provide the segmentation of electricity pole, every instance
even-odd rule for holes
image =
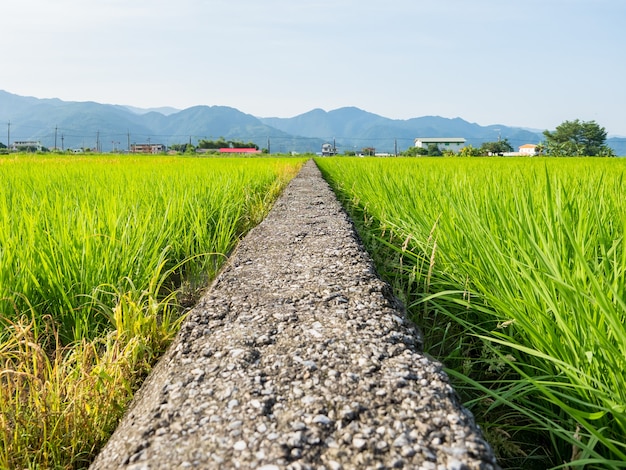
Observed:
[[[58,126],[55,126],[55,133],[54,148],[55,152],[57,149],[57,136]]]
[[[9,120],[8,124],[7,139],[7,149],[10,149],[10,128],[11,124]]]

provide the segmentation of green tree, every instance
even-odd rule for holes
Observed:
[[[429,144],[428,147],[428,153],[426,153],[430,156],[442,156],[443,154],[439,148],[436,144]]]
[[[409,147],[406,151],[402,152],[402,155],[405,156],[413,157],[418,156],[423,156],[428,154],[428,150],[425,148],[413,146]]]
[[[481,155],[501,155],[504,153],[513,151],[513,148],[507,138],[500,140],[492,142],[485,142],[481,145],[480,150]]]
[[[235,140],[226,140],[222,136],[217,141],[202,139],[198,144],[198,148],[205,149],[235,148],[254,148],[258,150],[259,146],[252,142],[244,143],[246,142]]]
[[[476,148],[471,145],[467,145],[460,150],[458,155],[462,157],[476,157],[481,155],[481,150],[478,148]]]
[[[607,135],[606,130],[594,121],[585,122],[577,119],[573,121],[565,121],[557,127],[553,133],[547,130],[543,132],[546,139],[546,151],[548,155],[557,156],[614,156],[612,149],[605,144]]]

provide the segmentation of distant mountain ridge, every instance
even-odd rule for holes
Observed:
[[[435,116],[426,116],[405,120],[390,119],[353,107],[346,107],[330,111],[316,109],[292,118],[256,117],[227,106],[196,106],[181,110],[166,108],[142,109],[128,106],[102,104],[94,102],[76,102],[20,96],[0,90],[0,126],[6,122],[7,133],[0,132],[0,142],[5,144],[8,136],[12,142],[19,140],[38,140],[46,147],[70,148],[83,147],[95,148],[98,143],[103,151],[128,148],[132,143],[158,142],[167,145],[190,142],[195,145],[201,139],[215,140],[219,138],[254,142],[262,148],[269,148],[272,153],[299,152],[319,152],[324,142],[334,142],[340,152],[372,147],[381,152],[403,151],[410,147],[416,137],[464,137],[468,143],[477,146],[484,142],[507,138],[514,148],[525,143],[539,143],[543,134],[527,129],[499,125],[481,126],[456,117],[452,119]],[[624,147],[618,154],[626,155],[626,143],[616,139]]]

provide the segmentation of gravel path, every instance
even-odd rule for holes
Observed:
[[[111,440],[94,462],[92,469],[258,468],[264,470],[293,469],[376,469],[399,468],[436,469],[498,469],[490,448],[475,425],[470,413],[462,408],[440,365],[422,354],[419,334],[404,317],[402,307],[393,297],[388,286],[376,277],[370,257],[365,253],[348,218],[311,159],[291,183],[266,219],[242,241],[229,263],[188,318],[174,343],[148,378]]]

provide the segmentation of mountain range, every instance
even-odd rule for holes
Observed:
[[[542,131],[501,125],[482,126],[457,118],[426,116],[403,120],[390,119],[353,107],[347,107],[329,111],[318,109],[290,118],[257,117],[226,106],[196,106],[181,110],[170,108],[143,109],[127,106],[103,104],[92,102],[76,102],[20,96],[0,90],[0,123],[6,123],[6,133],[0,132],[0,142],[24,140],[34,140],[49,148],[94,148],[98,145],[102,151],[124,150],[134,143],[161,143],[166,145],[191,142],[195,145],[200,139],[215,140],[219,138],[255,143],[262,148],[269,148],[271,153],[304,152],[319,152],[323,143],[328,142],[335,144],[339,153],[373,146],[377,152],[401,152],[412,146],[416,137],[463,137],[474,146],[506,138],[514,148],[527,143],[538,143],[543,140]],[[626,139],[610,139],[606,142],[620,155],[626,155]]]

